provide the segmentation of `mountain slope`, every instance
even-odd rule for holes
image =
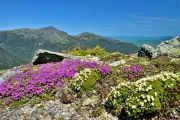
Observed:
[[[4,47],[12,51],[18,55],[19,56],[29,61],[31,61],[34,53],[37,49],[45,49],[53,51],[60,52],[64,49],[68,49],[74,47],[75,44],[76,46],[77,41],[66,33],[58,30],[52,27],[44,27],[46,28],[36,29],[20,29],[8,31],[4,31],[0,32],[0,44]]]
[[[97,44],[104,48],[105,48],[106,51],[111,52],[120,52],[124,54],[128,54],[137,53],[137,52],[139,49],[138,47],[131,43],[124,42],[119,40],[116,40],[111,38],[105,37],[98,35],[92,34],[94,33],[84,32],[86,33],[82,33],[75,37],[79,39],[79,43],[87,47],[91,48],[96,46]]]
[[[28,62],[29,61],[23,60],[23,59],[19,57],[15,54],[9,50],[5,48],[4,49],[1,45],[0,48],[0,69],[5,69],[10,68],[24,64]]]
[[[97,44],[104,48],[105,48],[106,51],[111,52],[120,52],[124,54],[128,54],[137,53],[139,49],[138,47],[133,44],[119,41],[120,40],[116,40],[91,33],[83,33],[77,36],[71,36],[66,33],[67,32],[61,31],[51,26],[48,27],[47,27],[36,29],[31,29],[27,28],[19,29],[12,30],[0,31],[0,45],[5,48],[11,51],[21,58],[29,62],[31,61],[34,55],[34,52],[39,49],[44,49],[56,52],[62,52],[62,50],[66,50],[71,49],[79,45],[82,45],[87,48],[88,47],[92,48],[96,46]],[[4,55],[6,56],[5,52]]]

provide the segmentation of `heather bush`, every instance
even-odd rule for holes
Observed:
[[[150,65],[140,65],[136,64],[138,65],[134,65],[120,68],[119,73],[120,74],[119,77],[123,78],[127,81],[131,81],[131,82],[139,80],[141,78],[154,75],[155,73],[156,75],[156,68],[154,66]]]

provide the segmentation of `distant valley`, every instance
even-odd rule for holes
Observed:
[[[46,27],[37,29],[31,29],[27,28],[19,29],[12,30],[0,31],[0,58],[1,56],[0,63],[0,69],[5,69],[31,62],[32,59],[35,51],[39,49],[43,49],[50,50],[56,52],[62,52],[62,50],[71,50],[71,49],[80,45],[84,46],[86,48],[91,48],[96,46],[97,44],[104,48],[106,51],[111,52],[120,52],[124,54],[130,54],[137,53],[139,49],[139,47],[131,43],[125,42],[102,36],[87,32],[79,34],[80,35],[74,36],[69,35],[65,32],[59,30],[51,26],[48,26],[50,27]]]

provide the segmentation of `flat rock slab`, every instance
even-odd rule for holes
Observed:
[[[42,64],[48,63],[51,62],[57,62],[62,61],[68,59],[73,59],[78,57],[74,56],[73,56],[61,53],[49,51],[48,50],[38,49],[34,54],[34,56],[32,60],[33,65]]]

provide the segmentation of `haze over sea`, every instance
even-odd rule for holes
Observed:
[[[169,40],[175,37],[176,36],[122,36],[114,35],[110,35],[106,37],[108,37],[113,38],[117,40],[120,40],[126,42],[132,43],[138,46],[139,48],[142,44],[146,44],[150,45],[155,48],[155,47],[161,43],[163,41]]]

